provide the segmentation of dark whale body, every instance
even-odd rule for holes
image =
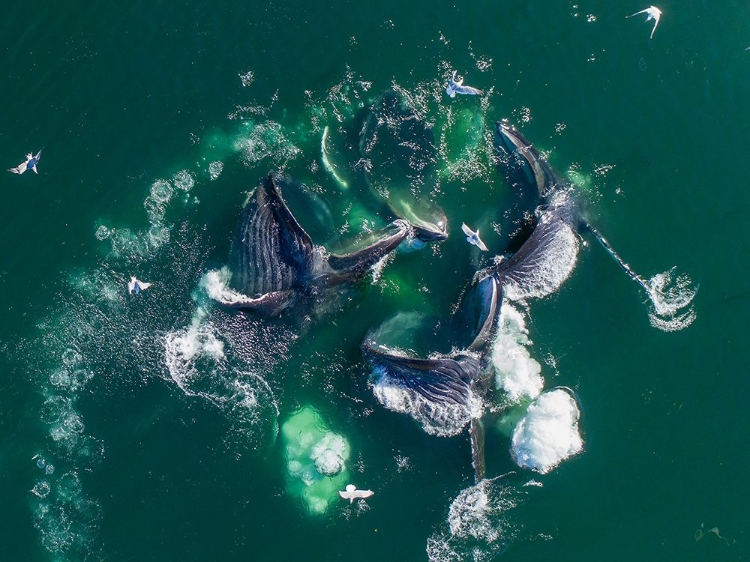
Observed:
[[[582,219],[573,187],[562,179],[524,136],[504,120],[496,124],[496,142],[500,167],[509,182],[536,190],[540,200],[533,231],[512,256],[476,273],[469,295],[474,297],[482,320],[476,337],[467,350],[447,356],[434,356],[429,359],[418,359],[402,352],[377,345],[375,336],[368,336],[363,345],[364,355],[375,368],[375,382],[394,385],[424,399],[430,406],[421,408],[421,413],[448,405],[459,405],[469,412],[473,398],[483,396],[492,386],[493,370],[490,360],[492,343],[497,332],[503,299],[520,300],[543,297],[555,292],[570,275],[576,263],[579,247],[579,231],[584,230],[592,234],[630,277],[650,294],[651,290],[646,282],[623,261],[597,229]],[[485,477],[483,425],[476,413],[469,416],[473,466],[477,482]],[[691,294],[682,306],[688,306],[692,298]]]
[[[220,302],[229,307],[252,311],[267,316],[275,315],[301,297],[313,297],[336,285],[354,282],[365,276],[372,266],[415,232],[406,220],[396,220],[380,233],[372,244],[357,251],[341,255],[331,254],[321,246],[314,245],[309,236],[294,217],[283,198],[278,185],[280,177],[271,174],[251,194],[242,211],[230,255],[233,288],[237,291],[232,298],[224,298]]]
[[[484,397],[492,386],[494,375],[491,359],[491,347],[496,335],[503,298],[541,297],[555,291],[570,274],[577,258],[579,217],[571,187],[563,181],[518,132],[503,122],[498,124],[499,149],[506,152],[507,173],[521,176],[522,181],[535,186],[542,200],[533,232],[512,257],[477,273],[469,293],[480,319],[474,339],[467,349],[448,356],[434,356],[428,359],[421,359],[378,345],[371,333],[362,345],[365,357],[374,367],[379,384],[384,380],[423,398],[428,403],[443,405],[461,405],[469,411],[473,397]],[[479,481],[485,477],[484,432],[481,418],[472,415],[468,419],[475,479]],[[517,158],[518,167],[512,158]]]

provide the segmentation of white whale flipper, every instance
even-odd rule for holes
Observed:
[[[650,6],[650,7],[625,17],[632,17],[643,13],[647,14],[646,23],[652,19],[655,21],[654,26],[651,33],[650,38],[652,38],[660,20],[662,13],[660,9],[654,6]]]
[[[462,76],[457,79],[457,71],[454,70],[451,77],[448,85],[445,90],[447,95],[454,99],[456,94],[471,95],[480,95],[483,91],[469,86],[464,86]]]
[[[348,499],[352,503],[356,499],[365,499],[370,497],[374,495],[374,492],[370,490],[358,490],[354,484],[350,484],[346,486],[346,491],[339,491],[339,495],[344,499]]]
[[[470,229],[465,223],[462,223],[462,229],[464,233],[467,237],[467,241],[472,244],[476,246],[483,251],[488,251],[488,248],[480,238],[479,235],[479,229],[475,232]]]
[[[132,277],[128,283],[128,291],[130,295],[134,293],[139,294],[143,290],[147,289],[153,284],[151,283],[143,282],[139,280],[134,276],[130,276]]]

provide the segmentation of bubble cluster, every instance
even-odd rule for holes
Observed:
[[[325,513],[332,502],[338,498],[338,491],[343,490],[348,483],[349,476],[346,464],[350,455],[350,447],[344,437],[331,431],[318,412],[307,405],[293,414],[281,427],[281,435],[286,463],[287,492],[301,499],[310,513],[318,515]]]

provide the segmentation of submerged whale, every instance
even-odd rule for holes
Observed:
[[[434,201],[434,191],[439,187],[438,158],[433,128],[417,110],[408,94],[395,89],[391,89],[384,92],[364,110],[359,128],[359,144],[360,168],[363,173],[363,180],[369,189],[371,205],[381,206],[383,200],[395,216],[406,220],[416,228],[420,229],[420,238],[424,240],[441,240],[447,238],[447,220],[443,211]]]
[[[419,236],[420,230],[414,228],[407,220],[396,220],[376,235],[375,240],[364,248],[340,255],[329,253],[323,246],[315,245],[291,212],[283,198],[278,184],[283,177],[271,174],[250,194],[241,214],[230,255],[233,289],[214,296],[219,302],[229,307],[247,310],[270,316],[277,315],[297,300],[316,297],[329,288],[346,283],[351,283],[365,276],[371,267],[410,237]]]

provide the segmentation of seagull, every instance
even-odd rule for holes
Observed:
[[[139,294],[142,290],[146,290],[150,287],[152,283],[148,283],[140,281],[134,276],[132,276],[128,284],[128,288],[129,294]]]
[[[352,484],[346,485],[346,490],[338,492],[340,496],[344,499],[349,499],[351,504],[355,499],[365,499],[370,497],[374,495],[374,492],[370,490],[357,490],[356,486]]]
[[[465,223],[462,223],[462,229],[467,238],[466,238],[468,242],[476,246],[483,251],[488,251],[488,248],[480,238],[479,235],[479,229],[475,232],[470,229]]]
[[[643,13],[647,13],[646,23],[652,19],[655,21],[653,29],[649,38],[653,38],[654,33],[658,25],[662,12],[660,9],[654,6],[649,7],[626,17],[632,17]]]
[[[456,93],[468,95],[478,95],[482,93],[482,91],[472,87],[463,85],[463,79],[461,76],[457,81],[456,79],[457,71],[453,71],[452,76],[445,91],[451,98],[455,97]]]
[[[37,164],[41,156],[42,150],[40,150],[35,156],[28,152],[25,156],[26,160],[17,166],[13,168],[7,170],[13,173],[21,174],[28,170],[32,170],[38,174]]]

